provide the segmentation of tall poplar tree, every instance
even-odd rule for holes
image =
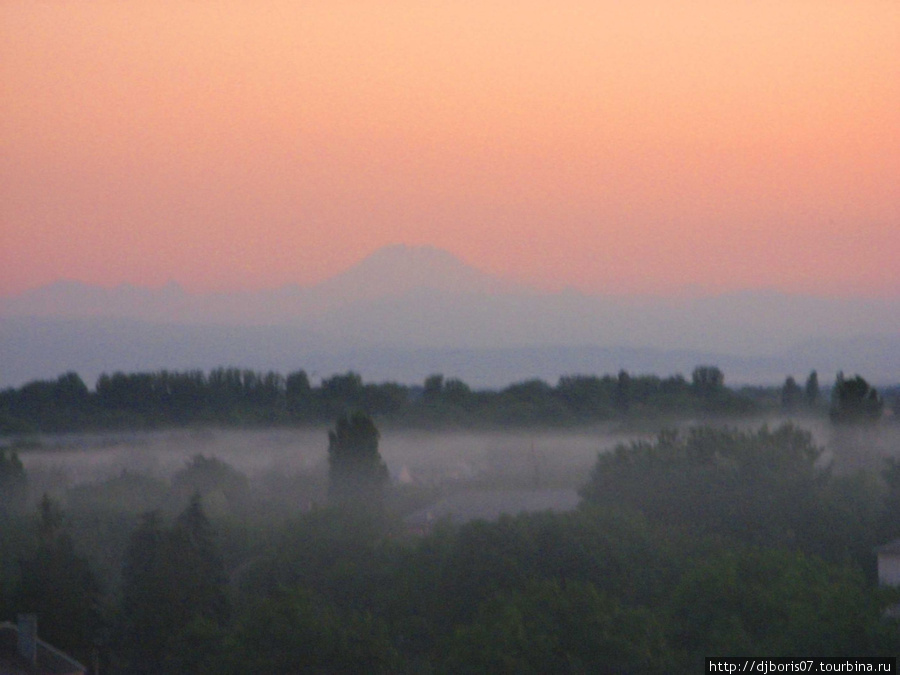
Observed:
[[[364,505],[368,508],[380,507],[383,501],[384,489],[388,480],[388,470],[378,451],[379,433],[371,417],[361,411],[342,415],[337,421],[333,430],[329,431],[328,459],[329,463],[329,498],[334,504],[351,505]]]

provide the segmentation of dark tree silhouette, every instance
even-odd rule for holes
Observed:
[[[884,402],[875,388],[871,387],[866,380],[857,374],[852,378],[846,379],[841,371],[837,376],[832,395],[831,419],[837,423],[848,423],[875,422],[881,415]]]
[[[814,408],[818,402],[820,392],[817,371],[813,370],[807,378],[805,386],[805,394],[807,405]]]
[[[65,529],[63,512],[57,503],[45,495],[39,505],[38,545],[33,555],[20,561],[21,577],[17,600],[18,609],[39,616],[41,636],[84,662],[89,661],[94,644],[102,630],[101,587],[87,560],[76,552],[73,540]]]
[[[788,376],[786,379],[781,391],[781,404],[783,409],[788,412],[796,410],[803,396],[803,392],[792,376]]]
[[[616,382],[616,406],[620,411],[625,412],[629,409],[631,401],[631,387],[632,379],[626,370],[620,370]]]
[[[17,511],[23,508],[27,498],[27,475],[17,453],[13,450],[8,452],[0,448],[0,513]]]
[[[328,459],[329,463],[329,498],[332,502],[342,504],[364,504],[370,507],[381,504],[385,485],[388,479],[388,472],[378,450],[379,433],[371,417],[360,411],[343,415],[338,419],[333,430],[329,431]]]
[[[202,508],[200,495],[195,493],[186,509],[179,515],[170,534],[172,558],[179,560],[186,573],[183,578],[183,597],[191,606],[195,614],[221,625],[225,624],[229,617],[228,601],[225,591],[228,581],[223,560],[218,548],[216,532]]]
[[[724,374],[717,366],[705,365],[700,365],[693,370],[692,377],[692,385],[697,393],[702,396],[713,396],[724,388]]]
[[[183,643],[184,636],[199,626],[222,627],[229,618],[229,607],[226,593],[227,581],[224,565],[215,541],[215,532],[202,509],[199,495],[195,495],[171,528],[166,528],[157,512],[146,514],[128,542],[123,568],[120,634],[117,638],[118,648],[128,667],[125,672],[148,675],[169,672],[183,672],[170,664],[179,663],[182,656],[176,646]]]
[[[426,402],[435,402],[438,400],[442,393],[444,385],[444,376],[441,374],[433,374],[425,378],[423,390],[423,397]]]
[[[117,638],[119,653],[130,666],[129,672],[149,674],[160,670],[171,628],[176,617],[173,611],[174,599],[166,581],[164,546],[166,537],[160,516],[156,511],[144,515],[137,529],[132,533],[125,555],[122,577],[122,595],[119,627],[120,633]]]
[[[312,400],[312,390],[307,373],[303,370],[299,370],[288,375],[285,381],[285,393],[287,406],[290,414],[296,417],[302,416],[310,413],[309,407]]]

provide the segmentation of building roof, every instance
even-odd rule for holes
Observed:
[[[18,653],[18,626],[9,622],[1,622],[0,627],[0,675],[84,675],[87,671],[86,667],[66,654],[38,638],[37,645],[36,663],[30,663]]]

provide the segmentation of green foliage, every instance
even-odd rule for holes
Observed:
[[[277,592],[271,597],[257,600],[246,610],[228,643],[228,658],[220,673],[295,673],[325,674],[390,673],[397,672],[398,657],[384,624],[367,613],[339,610],[333,605],[296,588]]]
[[[187,623],[177,591],[169,581],[169,575],[176,576],[173,566],[178,562],[167,559],[166,536],[159,514],[154,512],[145,515],[132,536],[126,551],[123,572],[122,598],[116,640],[120,656],[130,667],[127,672],[151,674],[160,670],[175,622],[180,619],[183,626]]]
[[[797,549],[832,562],[851,565],[870,573],[874,572],[873,547],[886,541],[879,532],[879,523],[883,513],[884,490],[876,476],[864,473],[855,473],[847,475],[824,475],[816,483],[808,500],[799,507],[801,517],[795,530],[793,544]]]
[[[351,371],[341,375],[335,375],[322,381],[319,392],[319,398],[323,413],[328,416],[338,415],[349,409],[362,409],[364,398],[364,387],[361,376],[357,373]]]
[[[572,415],[561,400],[554,395],[553,388],[541,380],[536,379],[514,384],[502,390],[481,408],[480,415],[491,424],[505,425],[510,424],[520,426],[553,426],[567,423],[572,419]]]
[[[870,386],[866,380],[859,375],[846,379],[841,371],[839,372],[832,393],[832,400],[831,419],[836,423],[870,423],[876,421],[880,418],[884,403],[876,389]]]
[[[15,433],[29,432],[41,428],[49,430],[70,430],[84,426],[92,415],[93,411],[91,398],[87,388],[77,374],[70,372],[60,376],[56,381],[35,381],[27,383],[17,390],[11,389],[0,392],[0,432]]]
[[[562,579],[583,581],[630,603],[640,604],[658,602],[666,593],[674,579],[673,558],[664,541],[660,540],[642,518],[609,510],[586,509],[563,516],[546,513],[502,518],[496,523],[474,522],[461,527],[438,548],[428,541],[411,564],[415,568],[436,570],[435,577],[418,580],[427,585],[411,593],[410,597],[427,598],[439,604],[422,612],[442,617],[439,625],[450,626],[471,620],[480,604],[496,594],[514,591],[530,579]]]
[[[73,541],[64,527],[64,515],[58,504],[45,495],[40,505],[38,524],[38,544],[33,555],[23,558],[20,563],[21,573],[19,588],[15,598],[16,612],[37,614],[39,621],[40,636],[84,662],[88,661],[94,644],[103,630],[102,594],[100,584],[85,558],[76,553]]]
[[[228,581],[223,561],[218,548],[216,533],[202,508],[199,495],[195,494],[186,509],[178,516],[170,534],[173,557],[177,557],[189,573],[183,580],[183,587],[190,590],[189,599],[194,611],[195,615],[222,624],[227,622],[229,615],[229,607],[225,592]]]
[[[668,650],[661,627],[650,612],[625,607],[617,601],[601,593],[590,583],[545,580],[525,583],[523,589],[497,595],[481,605],[475,619],[470,623],[457,627],[446,649],[438,672],[457,673],[586,673],[621,673],[625,672],[658,673],[667,672]]]
[[[227,669],[233,657],[228,652],[228,641],[229,631],[219,623],[204,617],[193,617],[186,626],[173,627],[171,639],[168,643],[159,672],[164,675],[182,675],[188,673],[192,675],[222,675]]]
[[[704,397],[711,397],[721,392],[724,387],[724,375],[720,369],[716,366],[706,365],[696,366],[692,373],[692,386],[698,394]]]
[[[285,396],[287,409],[290,416],[295,419],[304,419],[309,418],[313,415],[312,404],[312,389],[306,372],[302,370],[290,373],[285,380]]]
[[[104,559],[124,555],[121,587],[107,574],[107,602],[119,601],[105,644],[114,651],[107,672],[147,674],[269,672],[353,673],[606,672],[662,673],[697,672],[704,656],[736,653],[816,655],[895,654],[899,648],[897,624],[881,618],[888,596],[874,588],[872,546],[894,531],[900,469],[890,463],[883,479],[869,475],[836,476],[817,468],[820,450],[806,432],[789,426],[755,431],[704,428],[664,433],[654,441],[624,445],[599,458],[581,508],[566,514],[542,513],[437,527],[429,536],[403,536],[400,525],[376,509],[317,508],[284,522],[253,510],[218,518],[215,530],[197,494],[172,522],[148,513],[133,530],[133,517],[118,516],[71,498],[68,505],[86,509],[76,519],[46,499],[39,520],[27,526],[0,519],[0,563],[13,553],[28,566],[0,566],[0,611],[34,610],[19,603],[25,588],[42,602],[40,625],[76,621],[66,607],[102,607],[74,545]],[[377,454],[377,428],[361,423],[356,433],[348,415],[346,428],[332,430],[336,442],[369,443],[369,454]],[[232,472],[217,460],[194,458],[186,470],[218,487]],[[543,396],[547,389],[535,383],[516,391],[516,397]],[[631,405],[640,405],[643,378],[631,378]],[[81,645],[106,632],[101,626],[77,638]],[[220,551],[227,551],[229,575]]]
[[[601,419],[609,417],[612,412],[611,402],[613,398],[613,379],[608,377],[602,379],[596,376],[572,375],[560,377],[556,389],[557,395],[567,408],[573,412],[580,419],[596,418]]]
[[[821,452],[813,443],[810,434],[788,424],[773,431],[765,428],[752,432],[704,427],[689,429],[686,434],[672,431],[662,432],[654,443],[642,441],[616,447],[613,451],[601,454],[582,495],[588,502],[613,507],[617,506],[639,510],[649,518],[688,530],[734,536],[760,544],[789,543],[795,540],[797,530],[803,522],[818,479],[815,462]]]
[[[700,656],[721,656],[739,654],[800,657],[811,655],[838,657],[882,653],[897,641],[881,629],[882,606],[877,593],[867,587],[861,573],[797,553],[753,548],[740,548],[736,550],[719,551],[696,563],[675,589],[671,610],[674,641],[701,666]]]
[[[243,576],[242,587],[252,595],[266,595],[275,589],[298,586],[317,589],[319,593],[325,594],[343,608],[359,608],[361,603],[372,596],[371,578],[377,575],[377,566],[381,562],[386,532],[381,514],[360,509],[315,509],[287,523],[274,542],[271,554],[251,567]]]
[[[199,496],[195,496],[171,528],[166,528],[157,512],[146,514],[133,534],[126,551],[123,572],[122,596],[117,643],[129,673],[164,673],[167,661],[177,663],[187,658],[178,651],[178,644],[186,644],[180,631],[196,628],[196,622],[223,627],[229,618],[229,603],[226,595],[227,575],[215,539],[215,533],[201,507]]]
[[[515,383],[499,391],[473,391],[465,382],[438,374],[427,377],[418,397],[417,390],[397,383],[365,383],[359,374],[351,371],[324,379],[318,387],[312,387],[305,370],[293,371],[286,378],[277,373],[218,367],[207,374],[199,370],[101,374],[92,393],[75,373],[68,373],[53,381],[35,381],[16,389],[0,390],[0,434],[91,429],[143,428],[203,424],[244,425],[308,423],[324,423],[352,409],[405,424],[446,425],[514,425],[518,426],[583,424],[620,417],[691,414],[743,414],[758,410],[752,399],[724,388],[724,376],[716,366],[698,366],[689,385],[680,374],[663,379],[652,375],[633,375],[623,370],[617,376],[565,375],[555,387],[537,379]]]

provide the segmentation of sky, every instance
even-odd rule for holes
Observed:
[[[587,293],[666,296],[762,289],[834,297],[900,297],[900,4],[896,0],[578,1],[216,1],[92,2],[0,0],[0,295],[11,295],[65,278],[108,287],[124,283],[155,287],[174,280],[191,292],[271,288],[324,281],[385,245],[400,243],[442,247],[484,271],[550,291],[572,287]]]

